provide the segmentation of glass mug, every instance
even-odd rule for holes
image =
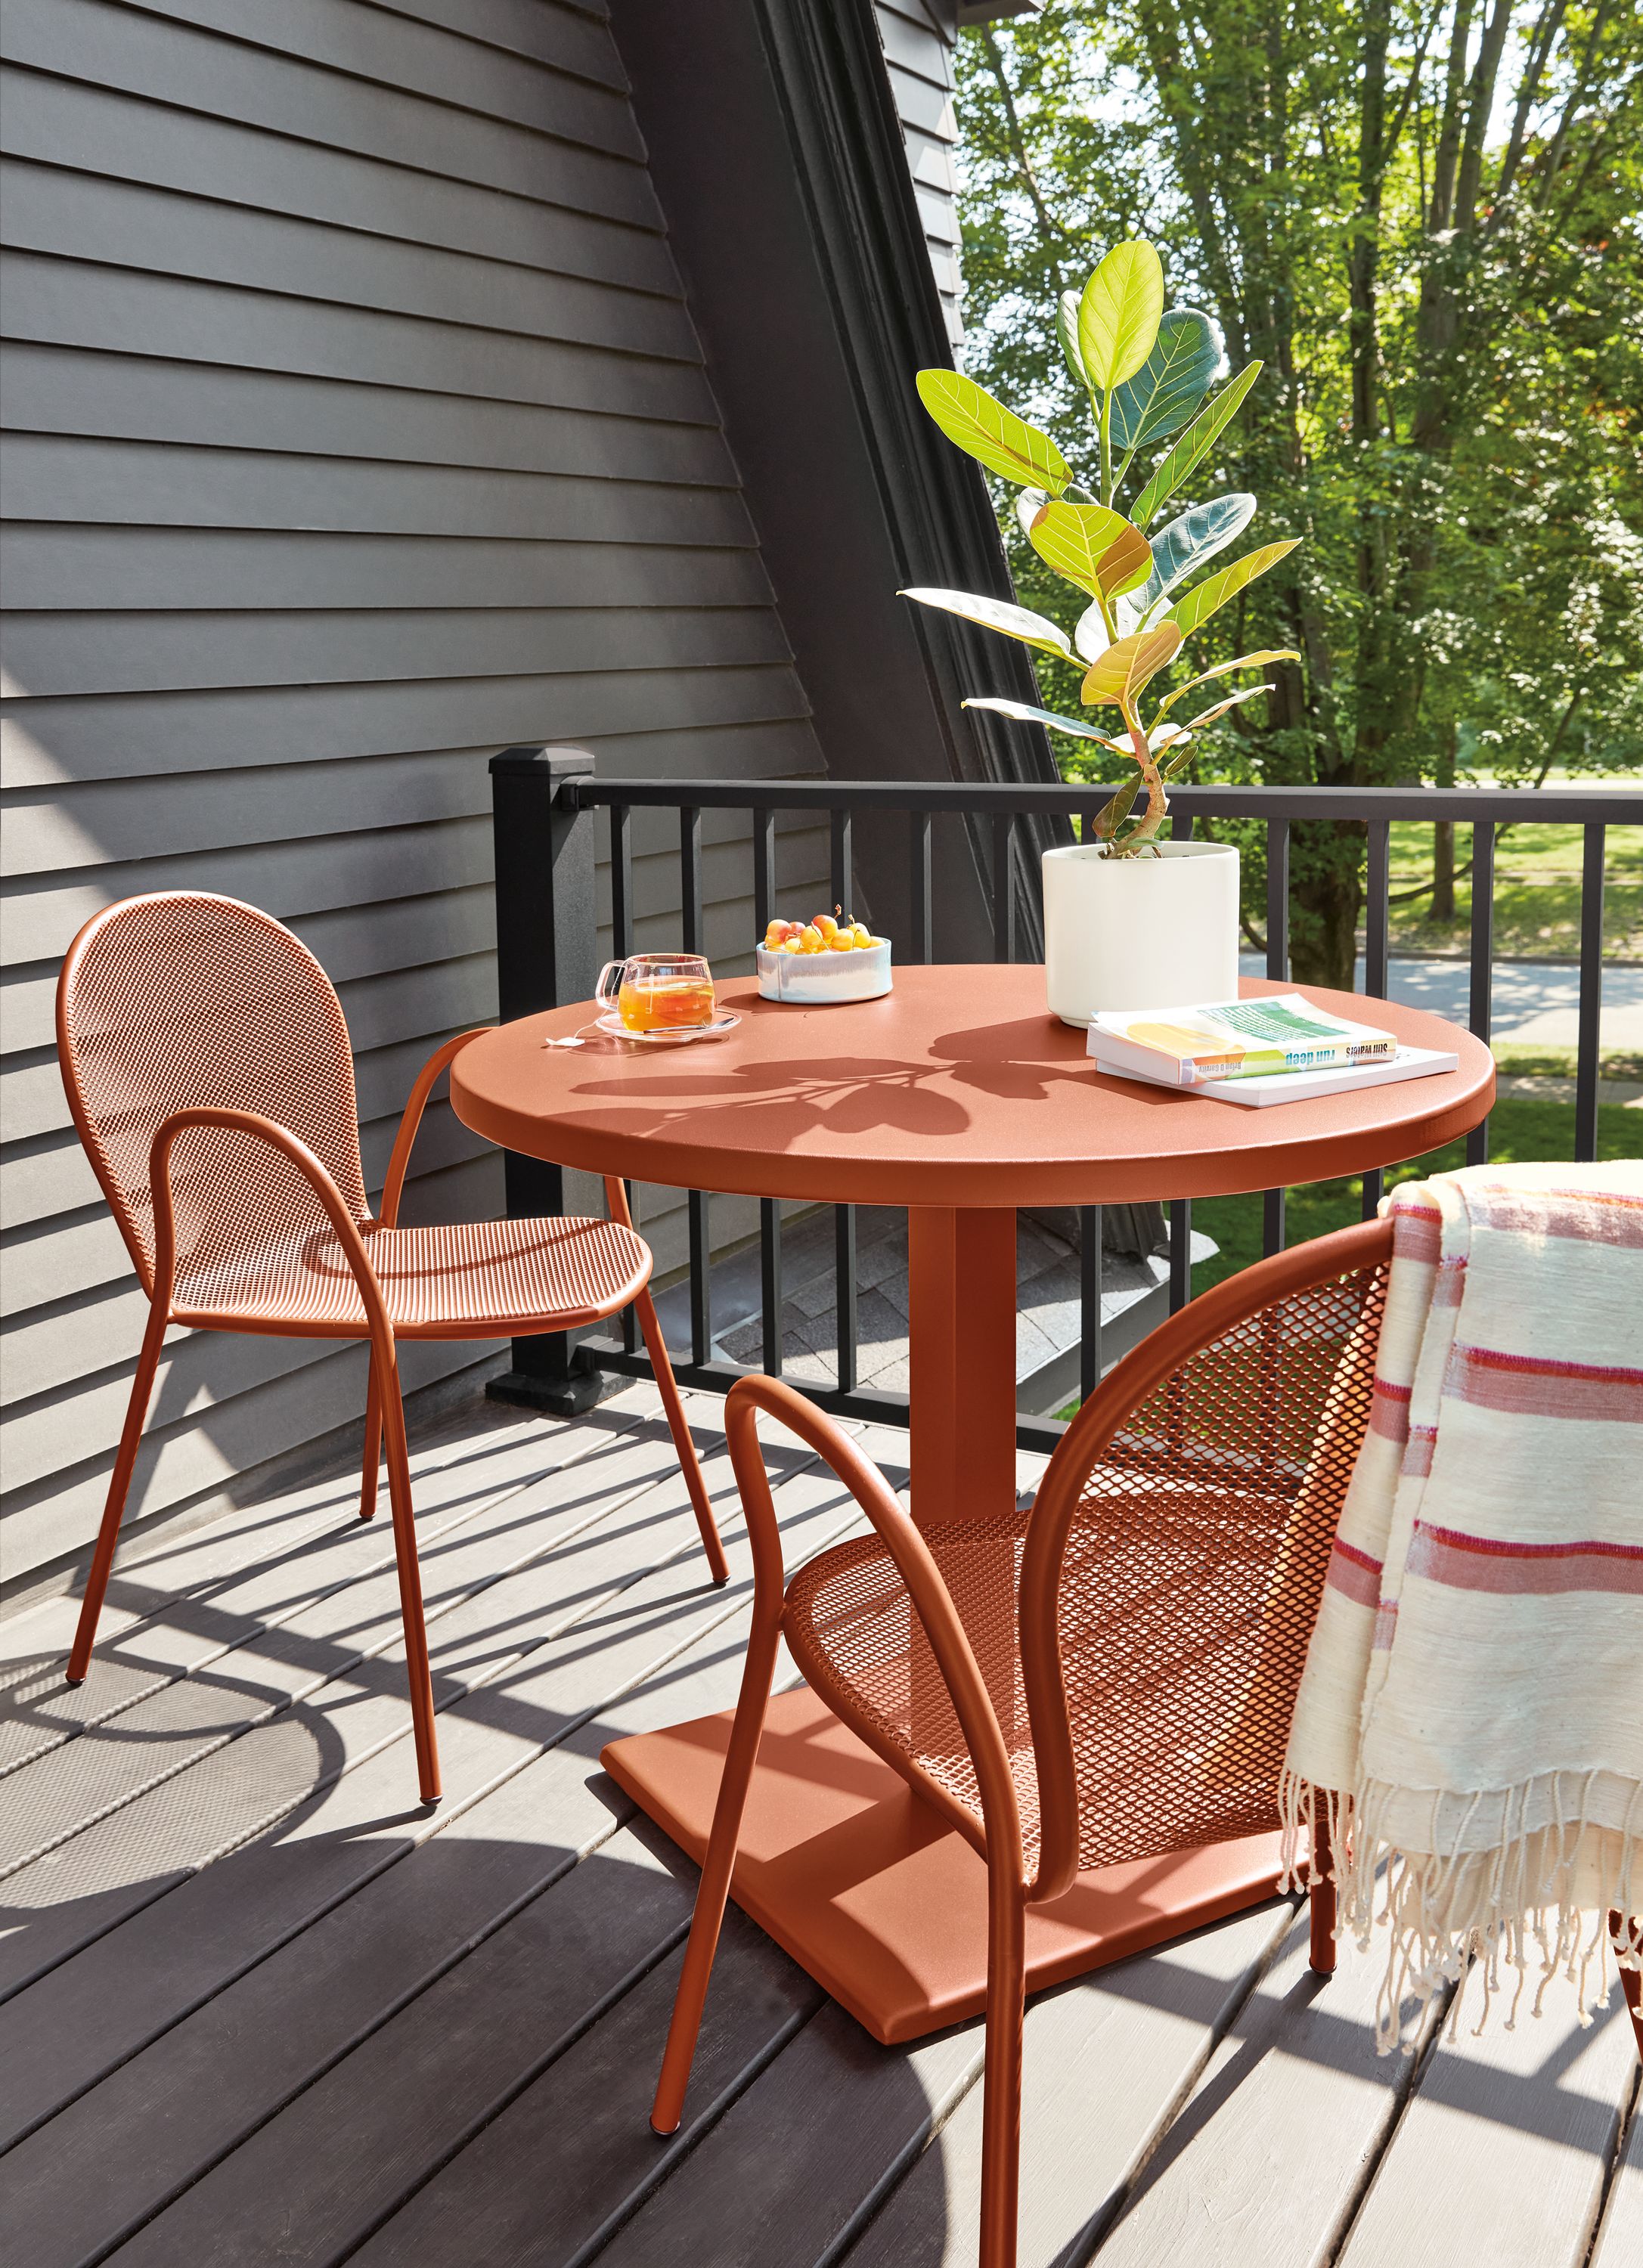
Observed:
[[[605,965],[594,990],[596,1002],[603,1009],[615,1008],[625,1028],[637,1034],[706,1026],[716,1012],[716,994],[709,964],[702,955],[686,954],[642,954]]]

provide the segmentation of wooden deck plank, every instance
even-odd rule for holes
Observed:
[[[613,1819],[585,1759],[578,1772],[521,1772],[382,1879],[372,1881],[53,2119],[0,2165],[6,2219],[43,2268],[96,2252],[198,2181],[156,2227],[157,2258],[198,2250],[235,2257],[236,2207],[266,2194],[265,2158],[287,2162],[273,2186],[305,2205],[288,2213],[281,2237],[287,2256],[332,2257],[336,2232],[321,2210],[330,2194],[315,2171],[328,2150],[339,2148],[347,2213],[389,2211],[429,2159],[460,2141],[465,2123],[483,2117],[509,2066],[496,2038],[465,2084],[454,2067],[428,2084],[429,2050],[415,2047],[428,2023],[445,2029],[452,1994],[484,1990],[490,1969],[475,1950],[527,1899],[538,1935],[558,1926],[542,1893],[576,1867],[578,1852],[607,1843]],[[717,1594],[705,1618],[674,1567],[661,1567],[615,1604],[630,1624],[628,1652],[655,1661],[657,1609],[683,1598],[712,1629],[742,1622],[741,1609]],[[781,1491],[790,1528],[836,1533],[848,1516],[831,1478],[802,1472]],[[567,1672],[586,1710],[590,1680],[621,1674],[623,1640],[589,1649],[579,1621],[559,1650],[560,1688]],[[497,2010],[516,2010],[527,2070],[541,2047],[530,1997],[510,1980]],[[610,1938],[642,1967],[617,1887],[605,1889]],[[740,1645],[716,1649],[718,1699],[729,1697]],[[746,1576],[746,1541],[727,1536],[734,1571]],[[450,1986],[430,2017],[421,1996],[446,1980]],[[250,2174],[235,2170],[247,2137],[255,2138]],[[96,2160],[95,2180],[74,2183],[70,2169]],[[650,1958],[664,1950],[677,1918],[651,1943]],[[670,1688],[659,1685],[653,1705],[671,1715]],[[187,2233],[203,2215],[210,2235],[177,2235],[178,2215]],[[692,1883],[687,1879],[676,1902],[687,1918]],[[393,2038],[383,2047],[372,2036],[386,2022]]]
[[[1341,2256],[1341,2268],[1446,2268],[1462,2258],[1490,2262],[1492,2268],[1578,2268],[1587,2257],[1637,2061],[1634,2037],[1617,1987],[1595,2026],[1580,2028],[1568,1987],[1551,1987],[1538,2021],[1524,2008],[1509,2031],[1507,2007],[1496,2004],[1481,2035],[1473,2036],[1483,2002],[1477,1983],[1470,1979],[1456,2040],[1441,2039],[1381,2161]]]
[[[807,2268],[828,2254],[864,2205],[918,2147],[941,2109],[974,2079],[982,2048],[976,2026],[959,2027],[901,2048],[883,2048],[836,2005],[829,2001],[758,2077],[599,2255],[603,2268]]]
[[[13,1875],[1,1891],[0,1998],[17,1990],[194,1871],[270,1828],[379,1750],[409,1740],[402,1642],[392,1630],[379,1650],[313,1695],[173,1774]],[[430,1624],[436,1709],[442,1711],[485,1683],[504,1677],[514,1661],[548,1634],[556,1618],[579,1609],[571,1568],[556,1552],[577,1550],[576,1533],[618,1515],[617,1505],[598,1501],[600,1449],[574,1470],[593,1497],[555,1538],[544,1533],[538,1547],[551,1563],[498,1579],[513,1583],[528,1575],[533,1588],[497,1597],[490,1581]],[[415,1789],[412,1768],[403,1760],[400,1809]],[[496,1617],[508,1618],[510,1600],[519,1608],[506,1631]],[[692,1548],[681,1525],[679,1553]],[[682,1505],[684,1491],[674,1464],[672,1474]]]
[[[13,1783],[0,1831],[0,1880],[262,1722],[340,1683],[351,1683],[394,1643],[402,1625],[391,1533],[365,1537],[368,1565],[344,1591],[324,1591],[285,1618],[210,1660],[197,1675],[164,1685],[112,1720],[32,1763]],[[633,1427],[623,1419],[621,1431],[593,1436],[587,1448],[536,1482],[519,1482],[487,1498],[453,1532],[420,1547],[426,1620],[431,1631],[444,1616],[548,1545],[549,1513],[573,1526],[607,1520],[620,1502],[662,1476],[674,1462],[671,1442],[660,1428]]]
[[[589,2257],[602,2236],[663,2183],[794,2031],[824,2006],[823,1994],[733,1906],[728,1911],[715,1967],[715,1991],[704,2018],[684,2123],[666,2143],[652,2133],[647,2119],[683,1951],[676,1948],[469,2141],[466,2148],[416,2192],[350,2259],[351,2268],[551,2268]]]
[[[1372,2017],[1381,1975],[1379,1962],[1345,1947],[1335,1977],[1320,1981],[1307,1966],[1308,1921],[1303,1908],[1275,1962],[1258,1984],[1140,2173],[1119,2218],[1095,2253],[1101,2268],[1155,2268],[1162,2260],[1189,2260],[1198,2268],[1323,2268],[1350,2215],[1410,2084],[1411,2058],[1375,2056]]]
[[[240,1528],[217,1556],[215,1572],[200,1574],[181,1596],[149,1598],[139,1569],[114,1576],[122,1604],[105,1603],[102,1631],[87,1679],[78,1688],[67,1685],[63,1671],[78,1612],[78,1599],[54,1601],[55,1614],[39,1618],[32,1638],[33,1668],[5,1683],[0,1696],[0,1776],[15,1771],[48,1750],[118,1716],[135,1703],[289,1619],[330,1591],[356,1581],[365,1570],[392,1563],[392,1534],[385,1519],[366,1525],[357,1518],[357,1479],[351,1475],[307,1493],[318,1501],[313,1520],[298,1535],[283,1534],[270,1554],[261,1526]],[[419,1448],[412,1464],[419,1538],[446,1533],[506,1488],[521,1486],[586,1451],[573,1429],[535,1426],[483,1435],[479,1455],[458,1436]]]
[[[1643,2257],[1643,2082],[1635,2087],[1625,2152],[1617,2168],[1590,2268],[1633,2268]]]
[[[278,2247],[282,2268],[313,2268],[347,2256],[446,2152],[476,2132],[527,2075],[544,2068],[677,1945],[689,1922],[696,1871],[660,1837],[623,1829],[483,1943],[392,2025],[371,2039],[113,2256],[125,2268],[170,2268],[181,2258],[209,2258],[225,2268],[268,2259],[268,2198],[284,2199]],[[750,2007],[738,2012],[735,2068],[814,2007],[821,1993],[787,1958],[744,1926],[739,1983],[752,1989]],[[542,2169],[542,2188],[559,2188],[570,2168]]]
[[[1289,1931],[1292,1906],[1277,1902],[1040,1996],[1028,2009],[1023,2087],[1020,2235],[1021,2268],[1084,2257],[1087,2241],[1108,2220],[1163,2128]],[[974,2268],[978,2247],[982,2087],[975,2085],[847,2256],[848,2268]]]

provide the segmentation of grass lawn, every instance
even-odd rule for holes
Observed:
[[[1572,1104],[1512,1096],[1497,1103],[1490,1120],[1491,1162],[1573,1158],[1574,1115]],[[1197,1199],[1192,1206],[1193,1226],[1213,1238],[1220,1248],[1217,1258],[1192,1271],[1195,1293],[1261,1258],[1263,1199],[1257,1195]],[[1291,1189],[1286,1207],[1286,1242],[1293,1245],[1357,1221],[1361,1216],[1361,1182],[1355,1177]],[[1609,1104],[1599,1108],[1599,1156],[1605,1159],[1643,1158],[1643,1109]],[[1464,1165],[1464,1141],[1456,1141],[1421,1159],[1388,1169],[1386,1185]]]
[[[1494,951],[1500,958],[1577,958],[1583,829],[1577,826],[1515,826],[1495,838]],[[1470,877],[1458,873],[1471,858],[1471,828],[1462,825],[1455,829],[1455,920],[1440,924],[1430,919],[1428,897],[1396,903],[1398,894],[1431,881],[1433,830],[1426,823],[1399,822],[1390,829],[1391,938],[1394,950],[1465,951],[1470,944]],[[1643,828],[1610,827],[1605,840],[1604,954],[1609,959],[1643,960]]]

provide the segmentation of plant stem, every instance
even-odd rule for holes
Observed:
[[[1130,735],[1134,757],[1143,775],[1147,794],[1147,806],[1142,820],[1123,846],[1126,852],[1154,840],[1168,813],[1168,798],[1161,772],[1132,703],[1120,702],[1121,713]]]

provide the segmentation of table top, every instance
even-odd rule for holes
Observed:
[[[1245,995],[1299,989],[1322,1007],[1391,1029],[1404,1043],[1456,1051],[1457,1071],[1259,1108],[1101,1076],[1086,1052],[1086,1036],[1048,1013],[1041,966],[988,963],[898,968],[892,993],[872,1002],[814,1008],[762,1001],[753,977],[721,980],[718,997],[743,1020],[726,1039],[663,1049],[592,1036],[578,1049],[545,1045],[590,1026],[594,1009],[586,1003],[516,1020],[471,1042],[452,1066],[452,1102],[460,1120],[501,1146],[574,1167],[655,1183],[779,1198],[967,1208],[1134,1201],[1246,1191],[1335,1177],[1416,1156],[1476,1126],[1493,1101],[1493,1060],[1483,1042],[1426,1011],[1330,990],[1244,980]]]

